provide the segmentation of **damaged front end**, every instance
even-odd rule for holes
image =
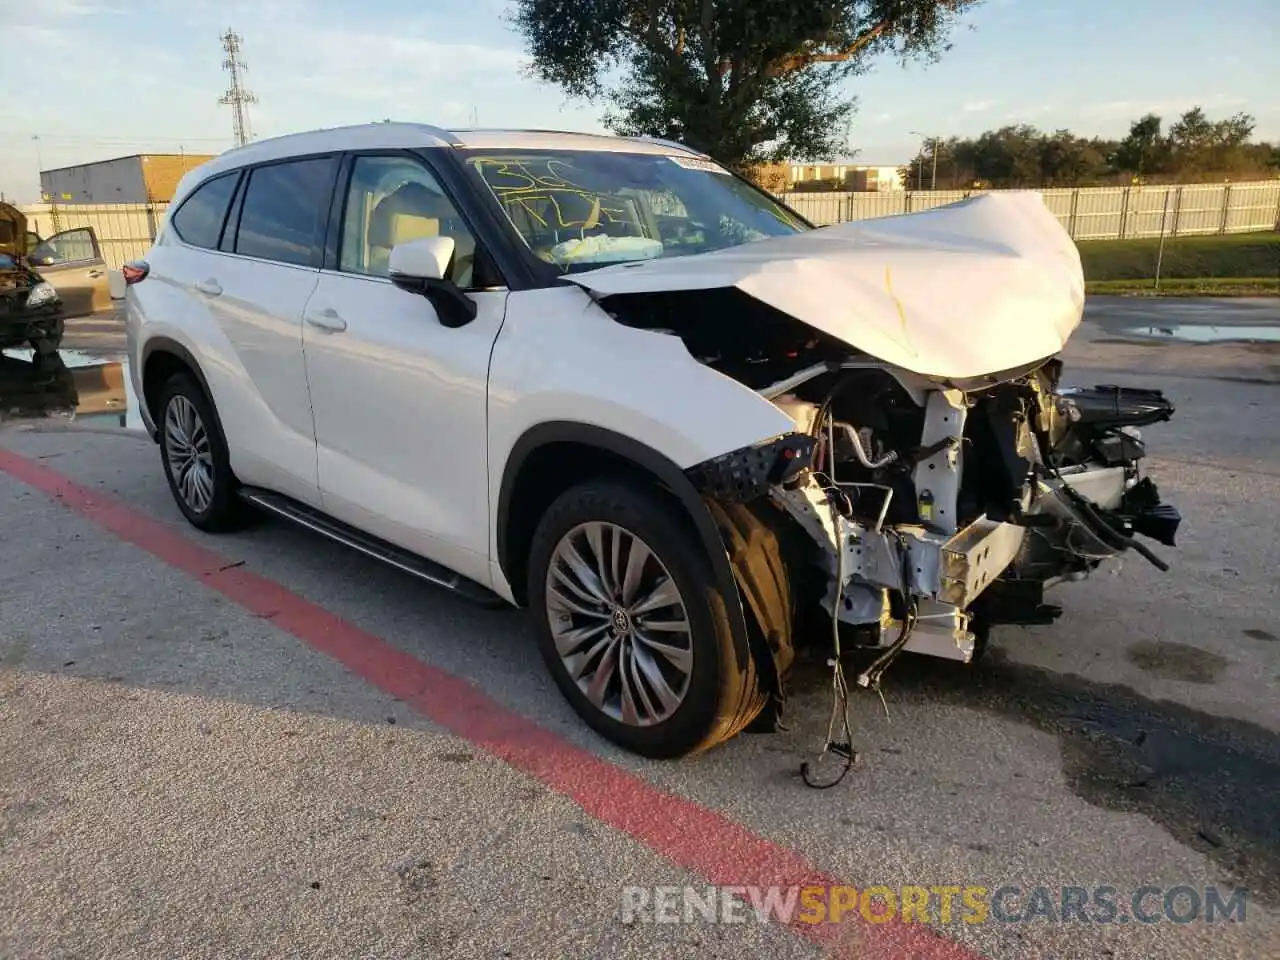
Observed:
[[[619,324],[679,338],[697,362],[757,393],[790,416],[796,430],[696,464],[686,471],[718,520],[760,643],[767,643],[779,694],[796,646],[831,638],[840,689],[839,652],[848,643],[881,652],[857,680],[872,688],[889,662],[902,650],[970,662],[995,624],[1050,624],[1061,610],[1044,599],[1047,588],[1080,578],[1129,549],[1167,569],[1138,536],[1173,546],[1180,517],[1139,469],[1145,450],[1138,428],[1170,418],[1174,408],[1160,392],[1117,387],[1063,388],[1059,356],[1083,315],[1084,279],[1076,245],[1036,194],[989,194],[925,212],[834,226],[698,257],[662,259],[571,276]]]
[[[974,383],[939,383],[866,359],[814,366],[759,391],[794,418],[798,431],[697,465],[688,474],[705,497],[746,509],[775,531],[782,516],[806,533],[807,545],[784,537],[795,602],[830,613],[853,645],[970,661],[992,625],[1052,623],[1061,609],[1044,601],[1045,590],[1058,582],[1083,578],[1108,559],[1133,548],[1164,570],[1168,567],[1134,536],[1139,534],[1172,547],[1180,518],[1138,468],[1145,451],[1137,427],[1169,419],[1174,407],[1160,392],[1107,386],[1062,390],[1057,359]],[[873,685],[879,673],[874,666],[858,678],[862,686]]]

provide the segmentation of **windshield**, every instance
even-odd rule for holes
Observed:
[[[588,151],[488,151],[466,154],[466,165],[488,188],[518,235],[537,258],[562,273],[595,268],[604,264],[702,253],[810,229],[806,223],[781,205],[712,162],[691,157]]]

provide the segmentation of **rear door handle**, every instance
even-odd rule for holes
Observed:
[[[101,269],[93,269],[88,272],[88,277],[94,279],[99,278],[103,276],[105,271]]]
[[[198,291],[210,296],[217,296],[222,293],[222,289],[215,278],[210,278],[204,281],[198,282],[194,285]]]
[[[309,325],[330,332],[339,332],[347,330],[347,323],[336,311],[330,308],[324,310],[307,313],[304,318]]]

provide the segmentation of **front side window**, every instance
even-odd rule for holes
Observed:
[[[217,247],[226,215],[237,180],[237,174],[233,173],[209,180],[196,189],[182,204],[172,218],[173,229],[184,242],[205,249],[213,249]]]
[[[473,235],[430,171],[419,162],[406,157],[392,156],[362,156],[355,159],[347,193],[339,255],[339,271],[369,276],[387,277],[391,249],[398,244],[427,237],[446,236],[456,241],[451,280],[464,290],[471,286],[476,244]]]
[[[799,217],[715,164],[692,157],[594,151],[472,151],[464,156],[465,165],[500,207],[507,221],[536,258],[556,272],[588,270],[605,264],[702,253],[810,229]]]
[[[278,163],[256,168],[250,174],[236,236],[235,253],[303,266],[319,266],[322,254],[323,232],[328,213],[335,158],[323,157]]]

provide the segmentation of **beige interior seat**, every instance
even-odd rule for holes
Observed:
[[[455,240],[454,270],[452,280],[464,289],[470,286],[474,255],[474,241],[446,198],[415,182],[408,182],[400,186],[381,200],[373,209],[366,238],[366,261],[370,273],[383,276],[387,274],[391,249],[398,244],[434,236],[449,236]]]

